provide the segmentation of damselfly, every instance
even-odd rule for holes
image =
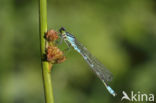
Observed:
[[[107,86],[107,82],[111,81],[112,79],[112,75],[104,66],[101,62],[100,62],[93,56],[91,54],[87,49],[87,48],[84,47],[73,35],[68,32],[65,32],[67,31],[63,28],[62,28],[59,30],[61,34],[61,38],[63,38],[65,42],[68,46],[72,46],[76,51],[82,55],[84,59],[95,73],[100,79],[106,87],[107,89],[110,93],[111,94],[114,96],[116,96],[116,94],[112,88],[108,85]]]

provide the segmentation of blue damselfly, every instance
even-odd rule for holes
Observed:
[[[63,28],[62,28],[59,30],[61,34],[61,38],[63,38],[65,42],[69,47],[72,46],[76,51],[82,55],[84,59],[95,73],[98,76],[105,86],[110,93],[111,94],[114,96],[116,96],[116,92],[115,94],[114,90],[106,83],[112,80],[112,75],[104,66],[101,62],[100,62],[93,56],[91,54],[87,49],[87,48],[82,45],[73,35],[68,32],[65,32],[67,31]]]

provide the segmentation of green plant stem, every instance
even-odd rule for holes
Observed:
[[[45,99],[45,103],[54,103],[53,94],[52,86],[51,77],[51,73],[49,71],[49,63],[45,61],[43,61],[43,57],[45,53],[45,49],[46,45],[45,47],[46,42],[44,38],[44,36],[47,31],[47,0],[40,0],[39,7],[39,14],[40,30],[40,40],[41,54],[42,70],[43,81],[44,91]]]

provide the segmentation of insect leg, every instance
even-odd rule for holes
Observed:
[[[67,46],[68,47],[64,49],[63,52],[68,52],[70,50],[71,46],[71,44],[69,42],[65,41],[65,42]]]

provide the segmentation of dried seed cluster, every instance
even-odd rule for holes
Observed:
[[[58,39],[58,34],[57,36],[58,33],[57,32],[53,30],[49,30],[46,34],[45,36],[47,40],[48,41],[52,41],[52,42]]]
[[[53,30],[49,30],[45,35],[46,41],[47,39],[48,44],[46,48],[46,57],[48,62],[53,63],[60,63],[64,62],[66,58],[65,57],[63,53],[59,48],[55,46],[54,43],[58,38],[57,32]],[[52,43],[53,45],[51,45]]]
[[[63,52],[58,48],[55,46],[49,46],[46,51],[47,55],[47,61],[56,63],[60,63],[64,61],[65,60],[65,56],[63,56]]]

